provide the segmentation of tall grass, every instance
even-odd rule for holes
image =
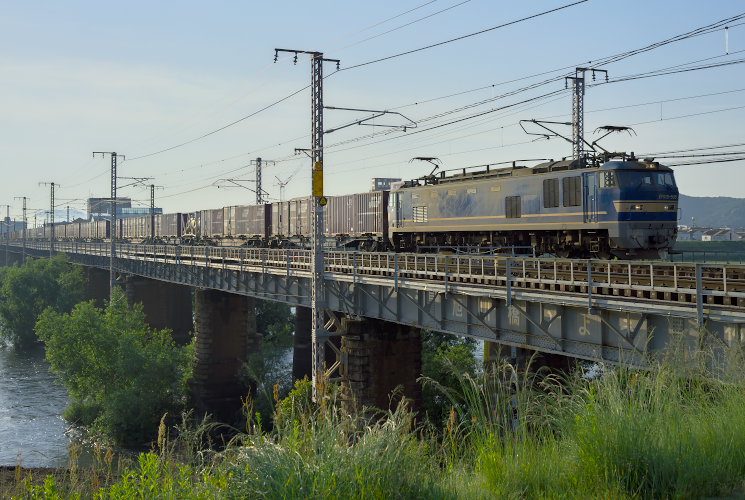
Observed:
[[[745,470],[745,384],[735,370],[726,379],[709,377],[713,366],[712,358],[690,359],[685,363],[662,360],[645,372],[622,367],[604,367],[597,379],[586,379],[581,371],[559,375],[532,369],[518,370],[507,364],[486,369],[481,376],[459,375],[457,387],[439,387],[453,402],[449,420],[443,429],[416,423],[415,414],[403,403],[392,412],[349,413],[332,386],[318,405],[310,401],[310,383],[299,383],[287,399],[276,398],[273,431],[263,431],[249,403],[247,427],[224,448],[213,449],[208,437],[217,424],[201,424],[196,431],[184,426],[178,439],[168,439],[168,430],[162,426],[157,447],[119,475],[88,489],[66,489],[51,482],[26,489],[28,498],[55,498],[42,493],[62,490],[82,498],[510,498],[695,498],[716,496],[742,490]]]
[[[487,488],[498,497],[511,498],[695,498],[719,495],[742,486],[745,472],[745,387],[740,383],[726,383],[703,377],[701,372],[691,377],[690,366],[684,367],[686,376],[681,376],[681,367],[669,362],[656,364],[651,371],[639,371],[621,367],[607,368],[597,380],[587,380],[578,372],[562,379],[548,377],[541,380],[539,388],[524,386],[520,390],[534,392],[532,401],[524,396],[515,400],[516,412],[526,415],[514,432],[490,434],[474,446],[480,451],[477,466]],[[482,384],[473,383],[469,390],[474,394],[480,394]]]

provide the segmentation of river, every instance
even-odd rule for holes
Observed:
[[[18,352],[12,348],[0,346],[0,465],[22,465],[26,467],[63,467],[68,465],[70,439],[66,433],[69,427],[61,415],[68,402],[67,391],[50,371],[41,348],[37,349],[32,352]]]

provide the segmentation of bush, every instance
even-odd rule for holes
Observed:
[[[157,331],[149,328],[145,321],[141,306],[129,308],[121,291],[116,290],[105,310],[98,309],[90,302],[79,303],[69,314],[61,314],[50,308],[42,314],[36,326],[36,331],[46,344],[47,356],[53,370],[68,389],[72,400],[65,416],[78,418],[83,425],[91,425],[120,445],[139,446],[152,439],[163,414],[177,415],[186,404],[187,394],[187,381],[190,375],[193,346],[177,347],[168,330]]]

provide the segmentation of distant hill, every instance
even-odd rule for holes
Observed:
[[[745,227],[745,199],[741,198],[723,197],[693,197],[680,194],[680,205],[682,212],[680,224],[691,226],[691,218],[695,216],[695,225],[699,227],[712,227],[716,228],[721,227],[740,228]]]

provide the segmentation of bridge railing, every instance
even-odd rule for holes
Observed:
[[[734,264],[651,261],[611,261],[501,256],[424,254],[377,252],[328,251],[325,255],[326,272],[344,275],[393,277],[397,280],[430,280],[498,286],[512,286],[570,292],[632,295],[636,292],[652,292],[661,300],[691,301],[691,296],[704,295],[732,298],[728,305],[745,308],[745,265]],[[120,244],[117,250],[119,258],[139,259],[168,263],[276,273],[310,272],[311,254],[309,250],[230,247]],[[108,257],[108,244],[101,242],[57,242],[56,251]],[[48,250],[47,241],[27,241],[27,249]],[[677,294],[675,297],[657,296],[664,293]]]

